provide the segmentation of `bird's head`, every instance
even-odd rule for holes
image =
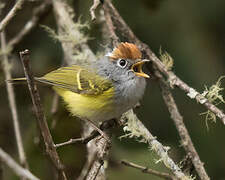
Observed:
[[[150,60],[142,59],[142,54],[138,47],[134,44],[126,42],[118,44],[118,46],[114,48],[112,52],[109,53],[105,56],[108,56],[110,61],[118,68],[116,69],[122,73],[119,74],[123,73],[123,75],[132,73],[134,75],[140,77],[149,78],[149,75],[143,72],[142,68],[145,63],[149,61]]]

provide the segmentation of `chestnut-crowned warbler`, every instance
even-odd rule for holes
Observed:
[[[84,66],[74,65],[67,67],[62,67],[47,74],[42,77],[36,78],[34,79],[40,82],[52,85],[54,90],[63,98],[67,105],[69,111],[75,116],[82,118],[86,118],[96,123],[115,118],[118,118],[125,112],[136,105],[141,98],[143,96],[146,84],[145,78],[149,78],[149,76],[142,71],[143,64],[149,60],[141,59],[142,55],[137,46],[131,43],[124,42],[126,43],[121,43],[103,58]],[[15,80],[22,80],[22,78],[14,79]]]

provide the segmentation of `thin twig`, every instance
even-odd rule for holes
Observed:
[[[45,144],[47,154],[48,154],[52,162],[58,171],[60,176],[61,177],[65,180],[67,179],[64,172],[63,167],[64,167],[60,160],[55,147],[54,148],[54,143],[47,124],[46,118],[43,112],[39,93],[36,84],[35,84],[33,75],[30,67],[29,60],[30,59],[29,54],[29,50],[25,50],[25,51],[20,52],[20,56],[23,66],[28,85],[33,104],[34,108],[34,111],[38,122],[39,128]]]
[[[92,0],[94,1],[92,6],[91,7],[89,11],[90,11],[92,21],[94,21],[96,18],[95,11],[98,6],[99,6],[100,2],[100,0]]]
[[[75,139],[71,139],[65,142],[56,144],[55,145],[56,148],[63,147],[61,146],[69,145],[77,143],[84,143],[85,142],[85,138],[77,138]]]
[[[6,82],[7,91],[10,109],[11,111],[13,123],[17,146],[19,156],[19,160],[22,166],[26,168],[28,168],[28,164],[26,158],[21,135],[20,128],[19,120],[17,110],[15,96],[13,85],[14,84],[10,83]],[[8,59],[8,55],[3,53],[3,57],[2,64],[6,80],[8,80],[12,78],[11,73],[11,69],[10,64]],[[1,33],[1,47],[3,52],[7,51],[6,50],[6,43],[4,31],[2,32]]]
[[[105,20],[108,27],[109,33],[111,37],[113,40],[113,46],[116,47],[117,43],[118,45],[119,39],[117,35],[116,36],[115,29],[116,29],[114,25],[113,24],[109,10],[108,5],[107,7],[104,3],[103,6],[105,16]]]
[[[43,17],[47,15],[50,11],[52,6],[51,3],[47,2],[44,2],[43,4],[38,7],[34,9],[34,12],[32,18],[24,25],[23,29],[19,30],[21,31],[17,33],[16,36],[9,41],[8,46],[13,50],[15,46],[21,42],[21,40],[35,28]]]
[[[94,122],[88,119],[83,118],[81,119],[89,123],[91,127],[95,129],[95,130],[99,132],[99,134],[103,137],[110,143],[111,143],[111,142],[108,136],[99,128],[98,127]]]
[[[93,139],[100,135],[101,135],[98,130],[93,130],[90,134],[85,137],[73,139],[71,139],[67,141],[62,143],[56,144],[55,145],[56,148],[61,147],[67,145],[75,144],[77,143],[86,144]],[[116,126],[115,121],[116,120],[108,120],[110,121],[106,121],[100,126],[100,130],[102,131],[106,130],[111,129]]]
[[[195,167],[196,171],[201,179],[204,180],[208,180],[210,179],[207,174],[202,163],[198,154],[191,140],[190,136],[188,132],[183,121],[183,117],[180,114],[174,99],[168,87],[165,82],[160,81],[160,84],[159,82],[162,91],[162,95],[165,103],[170,113],[171,117],[175,124],[181,138],[181,142],[187,154],[189,154],[191,158],[192,162]]]
[[[12,169],[14,173],[23,178],[33,180],[39,180],[39,178],[38,178],[32,174],[29,170],[25,169],[19,165],[9,156],[11,155],[9,155],[0,148],[0,158],[3,163],[5,163],[8,167]]]
[[[147,167],[142,166],[128,161],[126,160],[122,160],[121,163],[122,164],[126,166],[135,168],[140,170],[144,173],[150,174],[153,175],[169,180],[175,180],[176,178],[171,175],[167,173],[163,173],[149,168]]]
[[[54,146],[57,148],[67,145],[75,144],[76,143],[80,143],[85,144],[89,142],[89,141],[93,139],[99,135],[98,130],[97,132],[96,130],[92,132],[89,136],[81,138],[71,139],[65,142],[57,144]]]
[[[157,70],[161,72],[166,76],[170,83],[171,87],[176,86],[180,88],[182,90],[187,93],[188,97],[192,99],[194,99],[199,103],[203,105],[209,110],[212,112],[225,124],[225,115],[221,110],[211,103],[204,97],[198,92],[184,82],[172,72],[167,70],[165,66],[160,60],[151,50],[148,45],[147,45],[139,40],[132,31],[120,15],[113,5],[109,0],[105,0],[104,4],[108,7],[113,21],[117,26],[116,26],[123,36],[127,38],[130,42],[136,43],[145,53],[147,57],[146,58],[150,59],[153,63]],[[189,95],[192,94],[192,96]]]
[[[125,37],[131,42],[136,42],[134,43],[140,42],[133,32],[131,30],[129,27],[120,15],[117,10],[113,5],[110,0],[105,0],[104,3],[104,9],[103,7],[105,14],[109,13],[111,16],[111,20],[112,18],[114,25],[115,23],[114,27],[115,25],[118,31],[119,30],[123,36],[124,37]]]
[[[20,9],[22,9],[23,3],[24,5],[25,0],[18,0],[14,6],[6,16],[0,23],[0,32],[4,31],[3,30],[8,24]]]

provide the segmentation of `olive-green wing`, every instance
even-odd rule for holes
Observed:
[[[107,90],[113,87],[111,81],[108,80],[85,68],[80,66],[75,65],[68,67],[63,67],[49,73],[42,77],[35,79],[41,82],[49,84],[66,89],[67,89],[76,93],[83,94],[97,95],[102,93]]]

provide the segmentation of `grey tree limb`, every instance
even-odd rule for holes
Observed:
[[[43,4],[36,8],[34,10],[33,16],[31,18],[24,26],[23,29],[22,29],[17,33],[15,37],[10,40],[7,45],[13,50],[16,45],[22,41],[24,37],[28,34],[37,26],[41,19],[47,15],[50,11],[52,6],[50,2],[46,1]]]
[[[165,103],[171,116],[171,118],[174,122],[181,139],[181,144],[184,148],[187,154],[189,154],[193,164],[201,180],[208,180],[210,179],[206,172],[205,168],[204,170],[204,165],[201,161],[199,156],[194,146],[187,129],[183,121],[183,118],[179,112],[178,108],[172,95],[168,87],[165,82],[160,81],[160,86],[162,91],[162,95]]]
[[[22,167],[15,162],[7,153],[2,150],[2,148],[0,148],[0,157],[1,161],[5,164],[10,168],[12,169],[12,171],[20,177],[31,180],[38,180],[40,179],[35,176],[28,170]]]
[[[19,120],[18,115],[16,104],[15,94],[14,91],[13,84],[11,83],[6,82],[6,85],[8,97],[9,105],[12,116],[14,130],[16,141],[19,156],[19,160],[22,166],[23,166],[26,168],[28,168],[28,164],[27,162],[25,153],[22,140],[22,136],[21,136]],[[2,58],[3,58],[1,62],[2,62],[2,66],[4,71],[5,79],[8,80],[12,78],[10,64],[8,59],[8,55],[6,53],[3,53]],[[6,50],[7,45],[6,43],[4,31],[2,32],[1,33],[1,48],[3,52],[7,51]]]
[[[22,9],[22,7],[25,2],[25,0],[18,0],[16,3],[6,16],[0,23],[0,32],[4,31],[3,30],[8,24],[17,13],[18,11]]]

